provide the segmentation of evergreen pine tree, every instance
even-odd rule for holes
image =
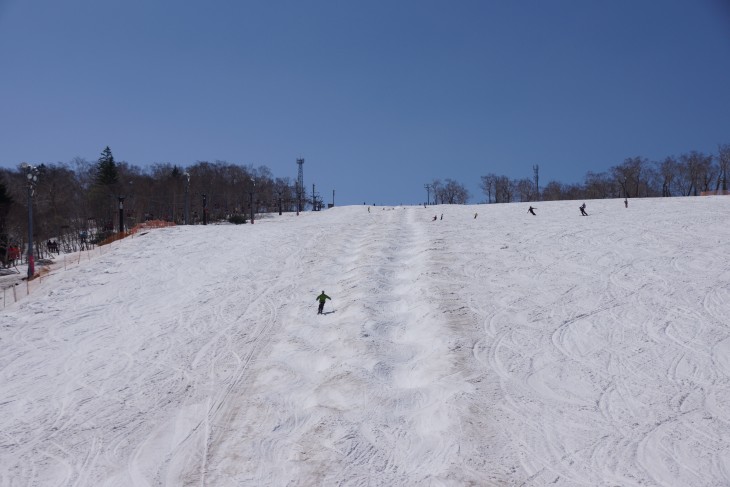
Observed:
[[[102,152],[97,164],[96,171],[96,182],[100,185],[110,187],[116,184],[119,178],[117,167],[112,154],[111,150],[108,145]]]

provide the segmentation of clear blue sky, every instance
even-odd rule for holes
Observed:
[[[693,150],[715,153],[719,143],[730,143],[730,2],[724,0],[513,1],[463,0],[276,1],[68,0],[0,0],[0,167],[15,167],[18,163],[67,162],[78,156],[94,161],[108,144],[116,158],[143,167],[159,161],[186,166],[202,160],[269,166],[275,176],[296,178],[296,157],[305,157],[305,184],[315,183],[328,202],[335,188],[337,204],[378,203],[417,203],[425,200],[424,184],[435,178],[451,178],[468,186],[474,203],[484,199],[478,190],[479,176],[492,172],[514,178],[531,177],[533,163],[541,166],[541,181],[581,182],[587,170],[601,171],[636,155],[655,160]]]

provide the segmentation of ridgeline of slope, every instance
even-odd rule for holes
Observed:
[[[5,397],[0,403],[0,485],[309,485],[313,484],[444,485],[480,484],[567,485],[702,485],[730,483],[730,416],[722,405],[730,398],[730,332],[730,266],[727,256],[729,198],[633,200],[627,210],[616,200],[588,202],[589,217],[580,217],[576,202],[539,203],[535,218],[521,205],[384,208],[351,207],[264,219],[251,226],[180,227],[151,232],[75,269],[50,275],[40,292],[0,313],[0,383]],[[315,297],[323,289],[332,297],[323,316],[316,316]]]

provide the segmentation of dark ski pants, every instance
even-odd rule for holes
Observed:
[[[323,313],[324,303],[325,305],[324,301],[323,301],[319,303],[318,312],[318,314],[322,314]]]

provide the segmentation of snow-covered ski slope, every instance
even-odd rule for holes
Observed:
[[[44,278],[41,289],[0,313],[0,480],[2,486],[102,486],[519,485],[730,486],[730,197],[631,200],[627,209],[621,200],[587,201],[588,217],[580,217],[579,202],[537,203],[537,216],[528,215],[526,204],[389,208],[348,207],[257,220],[255,225],[180,227],[156,230],[122,242],[105,254]],[[330,297],[323,316],[316,316],[316,297],[324,289]]]

